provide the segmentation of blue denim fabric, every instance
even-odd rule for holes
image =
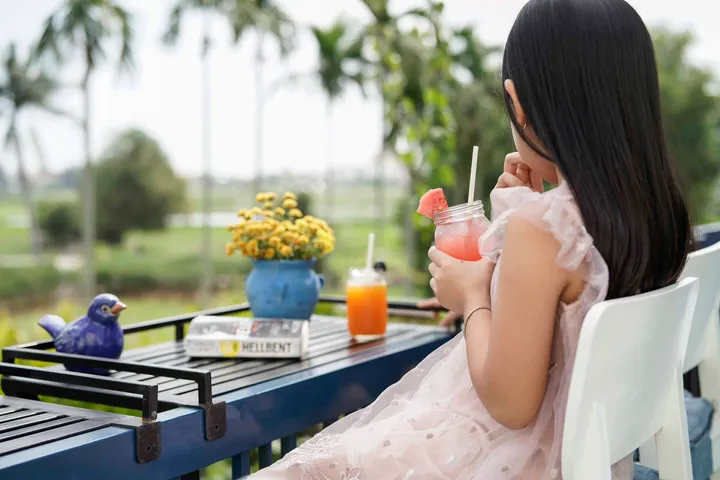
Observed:
[[[685,402],[688,419],[688,425],[693,474],[693,478],[697,480],[704,480],[709,478],[713,472],[711,441],[709,435],[713,417],[713,408],[707,400],[693,397],[690,393],[685,391]],[[639,465],[635,465],[633,480],[659,480],[657,471]],[[637,461],[637,451],[635,457]]]

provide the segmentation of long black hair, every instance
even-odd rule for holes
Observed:
[[[610,279],[607,298],[618,298],[663,287],[676,282],[684,267],[692,238],[692,229],[687,206],[676,179],[666,144],[661,114],[658,75],[651,35],[636,11],[623,0],[530,0],[517,17],[506,44],[502,70],[503,80],[510,79],[514,82],[519,101],[542,147],[531,142],[518,123],[510,96],[505,92],[505,101],[513,126],[533,150],[556,165],[573,192],[587,229],[608,266]]]

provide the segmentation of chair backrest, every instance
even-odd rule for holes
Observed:
[[[711,318],[718,322],[718,311],[720,307],[720,242],[689,254],[687,263],[683,273],[683,278],[693,277],[699,279],[699,290],[684,363],[684,371],[686,372],[699,365],[705,356],[705,342],[709,340],[708,327]],[[719,338],[714,338],[710,341],[719,342]]]
[[[567,403],[562,451],[562,471],[564,480],[610,479],[610,466],[630,454],[654,435],[659,449],[661,476],[670,480],[691,479],[688,433],[682,386],[682,368],[698,287],[697,279],[688,279],[655,292],[598,303],[586,315],[581,329]]]

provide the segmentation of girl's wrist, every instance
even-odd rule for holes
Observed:
[[[463,318],[466,318],[473,310],[477,310],[479,308],[485,308],[490,309],[491,306],[490,301],[490,294],[481,294],[475,293],[472,295],[466,296],[466,300],[464,306]]]

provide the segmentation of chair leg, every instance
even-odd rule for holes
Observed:
[[[660,477],[664,480],[692,480],[692,474],[687,419],[685,407],[681,366],[677,366],[675,375],[676,379],[672,384],[672,394],[667,406],[665,427],[656,434],[657,453]]]

